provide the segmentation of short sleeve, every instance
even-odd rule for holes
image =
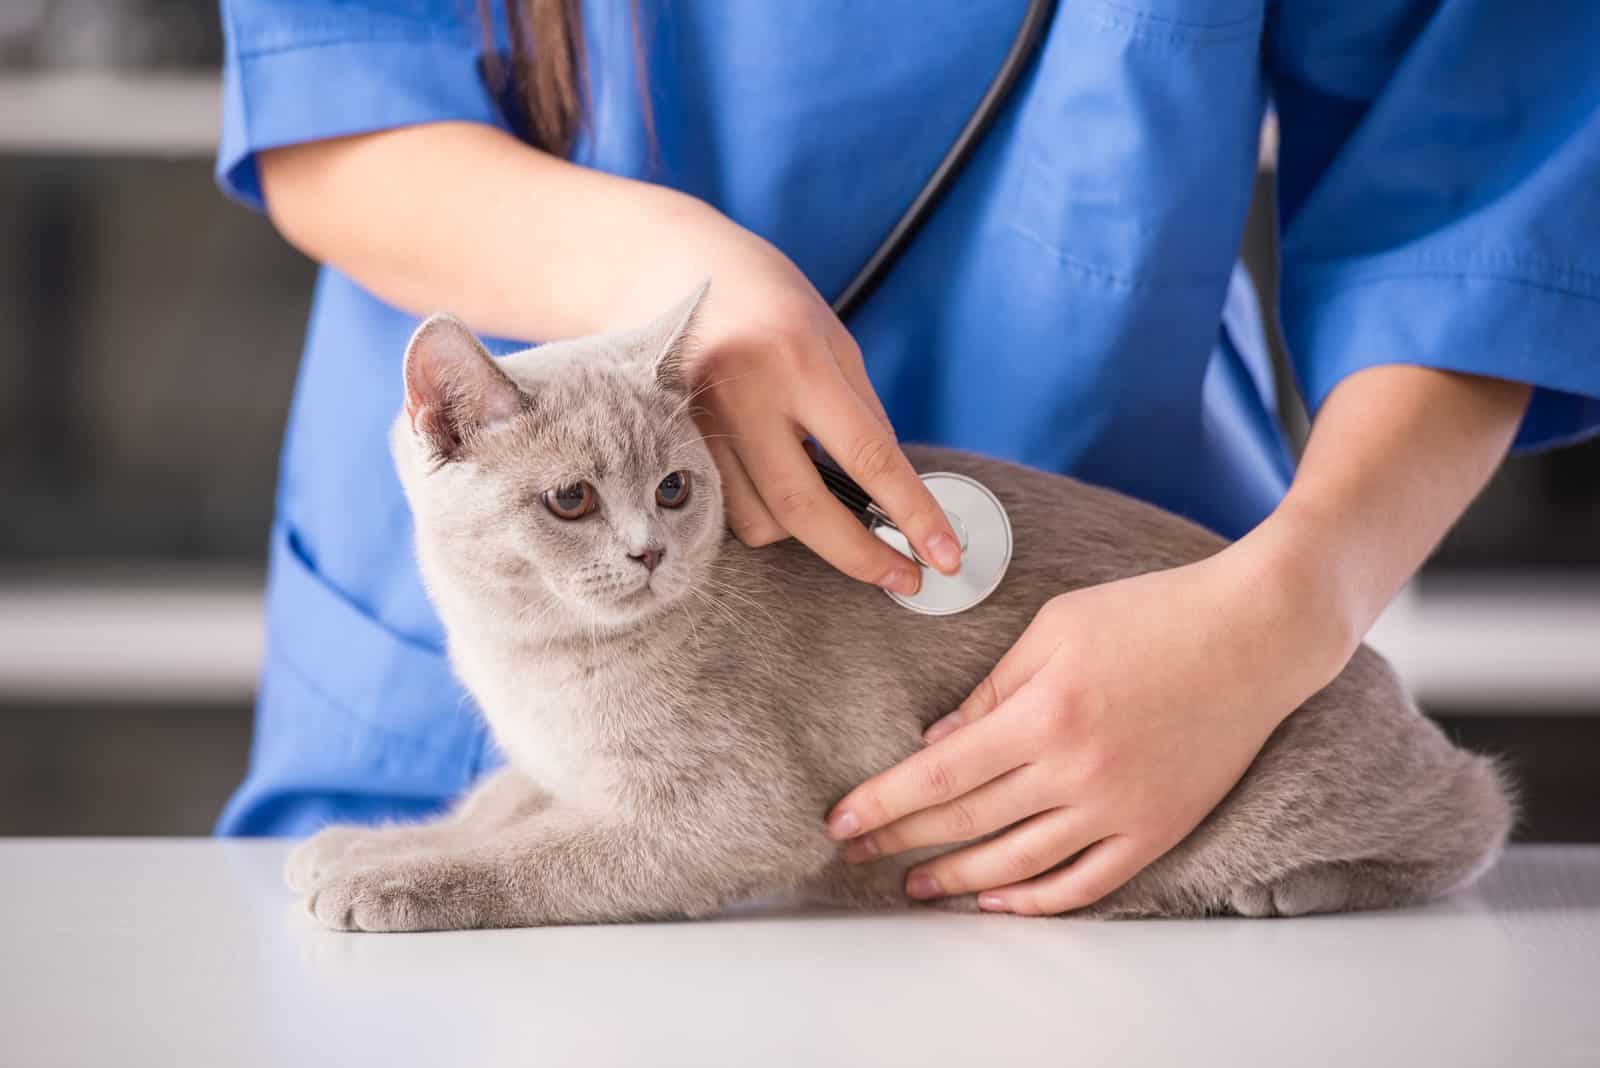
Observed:
[[[485,38],[473,15],[471,0],[222,0],[225,39],[222,128],[216,168],[217,181],[227,194],[258,210],[264,208],[255,155],[263,149],[426,122],[456,120],[505,125],[499,109],[479,70]]]
[[[1267,61],[1280,129],[1278,184],[1282,233],[1282,323],[1308,405],[1317,408],[1341,379],[1368,366],[1392,363],[1415,364],[1518,381],[1537,386],[1515,444],[1524,449],[1577,440],[1600,430],[1600,6],[1592,0],[1544,0],[1516,5],[1493,0],[1372,0],[1280,0],[1269,23]]]

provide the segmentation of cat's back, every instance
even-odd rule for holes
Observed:
[[[911,446],[905,450],[920,474],[949,471],[971,477],[986,486],[1004,504],[1013,532],[1013,559],[1002,587],[1020,593],[1051,587],[1050,594],[1191,562],[1214,553],[1225,545],[1225,540],[1198,525],[1162,509],[1117,492],[1057,474],[947,448]]]

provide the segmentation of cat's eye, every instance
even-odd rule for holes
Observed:
[[[688,500],[690,492],[690,474],[686,471],[678,471],[670,474],[661,480],[656,489],[656,500],[663,508],[680,508]]]
[[[597,504],[597,496],[592,485],[587,482],[578,482],[569,485],[556,487],[545,491],[542,496],[544,504],[553,515],[565,520],[576,520],[590,513]]]

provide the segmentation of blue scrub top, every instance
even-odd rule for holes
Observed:
[[[1573,441],[1600,426],[1600,5],[1588,0],[1509,4],[1492,0],[1062,0],[1040,57],[959,183],[892,275],[852,322],[873,380],[902,436],[978,450],[1111,485],[1238,536],[1275,506],[1291,475],[1251,286],[1235,262],[1268,101],[1280,118],[1281,317],[1303,391],[1313,410],[1341,378],[1369,365],[1409,363],[1513,379],[1537,385],[1517,446]],[[575,152],[578,163],[686,189],[777,245],[830,297],[839,292],[917,191],[987,84],[1016,29],[1025,0],[641,1],[637,37],[626,2],[591,0],[585,5],[594,121]],[[283,456],[267,603],[269,637],[250,773],[218,824],[225,834],[300,834],[334,820],[399,820],[434,812],[499,758],[443,654],[443,636],[413,564],[410,517],[388,457],[385,432],[401,403],[400,356],[415,321],[327,267],[321,274]],[[254,153],[264,148],[424,122],[460,119],[509,128],[508,110],[481,76],[482,37],[466,0],[223,0],[227,42],[219,182],[236,199],[263,208]],[[656,136],[653,145],[642,110],[635,40],[642,41]],[[493,342],[504,353],[535,339]]]

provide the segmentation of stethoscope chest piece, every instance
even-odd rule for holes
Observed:
[[[890,598],[910,610],[929,615],[947,615],[962,612],[984,601],[999,585],[1009,566],[1013,548],[1011,524],[1002,503],[983,485],[970,477],[948,472],[931,472],[919,476],[950,519],[963,551],[960,571],[950,577],[926,565],[921,570],[921,587],[912,597],[885,591]],[[888,522],[876,521],[870,526],[874,534],[899,552],[916,558],[905,536]]]

